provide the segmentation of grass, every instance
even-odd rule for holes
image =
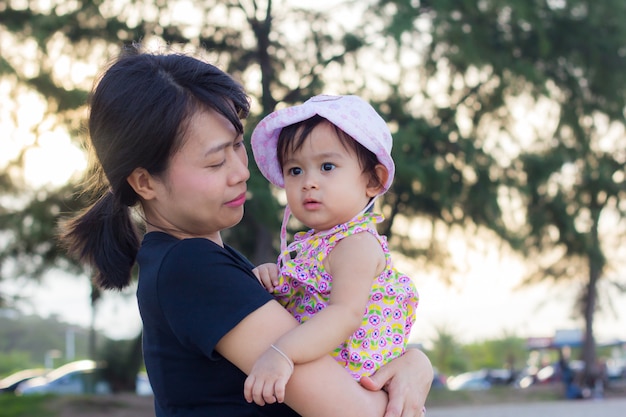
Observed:
[[[2,417],[52,417],[57,414],[47,409],[46,405],[50,400],[51,396],[39,396],[19,397],[9,394],[0,394],[0,408]]]
[[[50,395],[38,395],[18,396],[6,394],[8,395],[0,395],[0,416],[5,417],[55,417],[59,415],[74,415],[78,416],[107,415],[115,416],[117,412],[131,409],[134,406],[124,398],[113,396],[71,395],[66,396]]]

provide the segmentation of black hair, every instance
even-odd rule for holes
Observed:
[[[229,75],[215,66],[194,57],[179,53],[150,53],[141,51],[141,45],[134,44],[125,48],[113,64],[108,67],[90,95],[88,124],[90,147],[95,156],[91,163],[92,178],[87,188],[97,198],[94,203],[76,216],[61,223],[60,238],[69,253],[80,261],[94,267],[94,283],[99,287],[107,289],[121,289],[130,284],[132,270],[140,243],[140,236],[130,208],[138,203],[139,198],[126,179],[137,168],[145,168],[152,176],[162,175],[168,167],[171,156],[182,146],[184,133],[189,121],[194,114],[205,109],[213,109],[229,120],[239,133],[243,133],[242,120],[249,114],[249,100],[242,86]]]
[[[363,173],[368,174],[371,183],[381,187],[384,186],[381,180],[376,173],[375,167],[380,163],[376,155],[338,127],[324,117],[315,115],[310,118],[285,127],[280,131],[277,144],[277,157],[279,165],[282,170],[286,156],[298,150],[303,146],[305,141],[315,127],[324,122],[329,123],[334,129],[341,143],[346,149],[354,151],[358,160]]]

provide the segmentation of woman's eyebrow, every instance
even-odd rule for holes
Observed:
[[[205,157],[210,155],[211,154],[219,152],[230,146],[232,146],[234,141],[238,139],[241,135],[237,133],[232,140],[221,143],[211,147],[206,151],[204,155]]]

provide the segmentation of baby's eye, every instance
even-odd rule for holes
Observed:
[[[289,175],[294,176],[300,175],[302,173],[302,169],[299,167],[293,167],[288,170],[289,174]]]
[[[330,171],[334,169],[335,167],[336,166],[332,163],[323,163],[321,167],[321,170],[324,171]]]

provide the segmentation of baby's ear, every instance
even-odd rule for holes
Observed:
[[[374,174],[371,178],[368,184],[366,193],[368,197],[373,197],[379,195],[384,189],[384,185],[387,181],[389,176],[389,172],[385,166],[381,164],[377,164],[374,169]]]

